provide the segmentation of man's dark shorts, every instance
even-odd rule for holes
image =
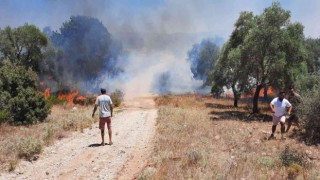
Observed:
[[[107,128],[110,129],[111,127],[111,117],[100,117],[99,125],[99,129],[103,129],[104,131],[105,127],[105,123],[107,123]]]
[[[292,113],[288,119],[288,122],[292,122],[290,123],[294,122],[298,122],[298,118],[297,114],[293,113]]]

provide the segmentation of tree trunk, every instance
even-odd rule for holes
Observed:
[[[240,94],[236,89],[235,87],[232,87],[234,99],[234,107],[238,107],[238,99],[240,98]]]
[[[234,107],[238,107],[238,97],[236,96],[234,96]]]
[[[264,96],[263,98],[266,102],[268,99],[268,88],[270,87],[266,86],[264,88]]]
[[[255,91],[255,93],[253,99],[253,113],[259,113],[258,102],[260,91],[262,89],[262,85],[260,84],[258,85],[257,86],[257,87]]]

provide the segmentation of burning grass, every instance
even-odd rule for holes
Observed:
[[[52,144],[55,140],[63,138],[67,136],[70,131],[78,131],[82,132],[84,128],[90,128],[93,123],[97,121],[97,117],[96,119],[91,118],[92,111],[92,107],[80,106],[73,106],[67,104],[56,106],[53,107],[51,115],[49,115],[45,122],[33,125],[27,126],[18,126],[0,125],[0,170],[2,171],[6,170],[13,171],[17,165],[20,159],[25,159],[31,161],[37,159],[37,155],[41,153],[44,146]]]
[[[151,156],[149,165],[139,176],[140,179],[242,179],[284,179],[289,178],[312,179],[320,179],[320,160],[315,157],[319,157],[319,147],[315,146],[308,146],[302,142],[290,138],[284,141],[278,140],[267,141],[266,139],[271,131],[271,122],[264,117],[270,116],[266,109],[262,108],[264,114],[253,116],[248,112],[252,109],[246,104],[241,103],[239,108],[232,107],[232,101],[220,99],[221,100],[192,96],[165,96],[159,97],[155,100],[159,107],[157,123],[158,125],[154,150]],[[288,164],[292,157],[299,157],[298,161],[292,161]],[[276,134],[279,136],[279,126]],[[290,153],[288,153],[288,147],[290,147]],[[267,104],[260,106],[267,107]]]

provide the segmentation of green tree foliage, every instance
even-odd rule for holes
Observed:
[[[297,23],[295,24],[290,23],[290,12],[282,9],[279,3],[273,3],[271,7],[265,9],[261,15],[255,17],[255,24],[246,38],[244,45],[245,46],[244,50],[247,51],[248,65],[250,66],[249,71],[249,75],[255,79],[255,84],[256,88],[253,100],[253,112],[255,113],[259,111],[258,104],[259,93],[262,88],[267,85],[271,85],[279,89],[293,79],[292,74],[287,74],[291,68],[297,68],[305,59],[305,49],[303,45],[303,26]]]
[[[292,85],[299,73],[307,71],[305,67],[306,51],[304,44],[303,26],[298,23],[290,23],[290,12],[282,9],[279,3],[273,3],[270,7],[266,8],[261,15],[253,16],[252,13],[248,12],[241,13],[240,17],[235,25],[235,29],[228,42],[226,43],[231,43],[230,48],[227,48],[227,56],[228,61],[236,61],[235,66],[227,67],[223,71],[231,71],[231,76],[239,77],[239,81],[243,78],[247,79],[247,81],[236,82],[239,85],[244,85],[249,82],[249,86],[255,86],[255,91],[253,99],[253,112],[255,113],[259,112],[258,103],[259,94],[261,89],[266,86],[272,86],[275,88],[281,88],[287,85]],[[235,73],[234,67],[238,67],[241,72]]]
[[[320,90],[319,92],[320,84],[320,75],[318,74],[310,74],[308,75],[300,76],[296,82],[295,83],[295,88],[300,91],[299,92],[302,97],[303,102],[299,112],[300,114],[300,122],[301,120],[303,126],[306,130],[307,136],[311,140],[318,140],[319,142],[320,136],[320,110],[319,112],[320,104]]]
[[[31,67],[35,71],[40,72],[39,63],[44,59],[43,52],[43,48],[47,45],[48,41],[47,38],[36,26],[32,25],[25,24],[25,25],[12,29],[11,27],[7,27],[0,31],[0,51],[3,56],[0,56],[0,60],[2,63],[4,59],[8,59],[14,63],[18,65],[22,65],[26,67]]]
[[[209,39],[201,40],[203,41],[199,44],[194,44],[192,49],[188,52],[188,59],[191,63],[191,70],[195,79],[198,79],[206,81],[209,73],[214,66],[215,63],[218,57],[219,47]]]
[[[237,107],[238,105],[238,100],[241,94],[250,88],[249,78],[246,69],[246,61],[242,48],[242,44],[244,41],[245,36],[253,26],[253,14],[248,12],[243,12],[235,24],[235,29],[232,33],[229,41],[225,43],[224,47],[222,49],[214,69],[212,73],[209,76],[208,81],[213,85],[212,92],[214,94],[220,93],[223,89],[220,87],[225,87],[232,90],[234,95],[234,106]]]
[[[315,39],[309,38],[305,40],[305,44],[307,49],[308,49],[308,59],[307,57],[308,70],[310,73],[315,72],[320,72],[320,38]]]
[[[81,80],[88,81],[95,79],[103,71],[109,73],[108,75],[112,76],[118,73],[120,69],[116,67],[117,59],[118,55],[120,54],[122,49],[120,45],[113,41],[110,34],[105,26],[100,21],[95,18],[80,16],[72,16],[69,21],[65,22],[60,29],[60,32],[53,32],[51,38],[53,45],[62,50],[62,52],[57,59],[59,66],[54,71],[62,77],[68,77],[70,80],[77,81]]]
[[[14,123],[23,124],[27,124],[34,123],[38,121],[43,121],[47,116],[50,112],[50,108],[43,96],[36,91],[36,84],[35,84],[37,77],[36,72],[32,71],[31,67],[27,69],[23,66],[15,64],[5,59],[4,64],[0,69],[0,108],[5,111],[10,113],[10,115],[6,114],[8,118],[6,121],[14,121]]]

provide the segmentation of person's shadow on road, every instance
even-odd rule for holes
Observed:
[[[91,144],[87,147],[98,147],[103,146],[99,143],[93,143],[95,144]]]
[[[89,147],[97,147],[104,146],[102,144],[98,143],[94,143],[89,145],[87,146]],[[105,143],[105,145],[109,145],[111,144]]]

